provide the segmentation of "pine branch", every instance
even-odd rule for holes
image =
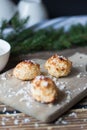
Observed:
[[[14,31],[9,34],[8,35],[4,37],[3,32],[9,25],[6,21],[4,21],[0,29],[0,38],[2,38],[6,40],[10,43],[12,48],[11,50],[11,54],[16,55],[22,53],[34,52],[38,51],[51,50],[60,50],[73,47],[80,46],[87,46],[87,24],[84,26],[80,24],[71,26],[69,30],[66,32],[65,33],[64,28],[59,28],[61,29],[56,30],[52,28],[44,29],[38,30],[40,31],[35,32],[29,28],[25,29],[25,25],[28,19],[26,19],[22,21],[19,20],[17,16],[13,18],[10,23]]]

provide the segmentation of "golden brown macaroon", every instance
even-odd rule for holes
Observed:
[[[40,75],[40,65],[31,60],[26,60],[24,61],[23,61],[17,64],[13,71],[13,75],[17,78],[23,80],[30,80],[34,79],[37,75]]]
[[[44,103],[51,103],[56,99],[58,94],[58,90],[55,84],[52,80],[53,79],[51,79],[47,77],[41,76],[37,76],[32,82],[32,86],[31,91],[32,97],[37,101]]]
[[[53,76],[58,78],[59,77],[66,76],[70,73],[72,65],[72,62],[66,58],[62,56],[60,56],[56,54],[57,55],[54,55],[46,61],[45,66],[46,70],[47,69],[49,74]]]

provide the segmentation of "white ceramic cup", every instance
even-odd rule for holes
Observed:
[[[0,71],[2,71],[5,67],[7,63],[9,58],[10,52],[11,47],[9,43],[4,40],[0,39]]]
[[[3,20],[7,20],[8,21],[13,17],[17,10],[17,8],[15,4],[10,0],[0,0],[0,27],[1,25]]]
[[[47,20],[48,18],[47,12],[46,9],[41,0],[21,0],[18,5],[18,8],[19,16],[22,20],[23,19],[27,17],[29,17],[29,22],[28,20],[27,26],[31,26],[44,20]]]

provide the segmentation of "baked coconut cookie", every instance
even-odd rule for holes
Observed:
[[[56,97],[57,99],[58,93],[58,89],[55,84],[52,80],[52,79],[49,78],[41,75],[42,76],[38,76],[32,81],[31,85],[32,83],[31,93],[33,98],[37,101],[44,103],[53,103],[51,102],[55,101]]]
[[[56,54],[54,55],[47,60],[45,64],[45,68],[47,69],[49,74],[57,78],[61,77],[66,76],[70,73],[72,66],[72,62],[66,58],[62,56],[60,56]]]
[[[37,75],[40,75],[40,65],[31,60],[26,60],[24,61],[23,61],[17,64],[13,71],[13,75],[17,78],[21,80],[30,80],[34,79]]]

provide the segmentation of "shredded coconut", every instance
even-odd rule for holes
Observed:
[[[60,122],[65,125],[69,123],[68,122],[63,120]]]
[[[54,105],[51,103],[47,105],[50,107],[52,107]]]
[[[57,81],[54,81],[56,85],[60,90],[64,90],[65,89],[67,84],[69,83],[65,82],[60,81],[62,82],[60,82],[56,80]]]
[[[65,90],[63,89],[67,86],[64,84],[63,84],[61,85],[60,86],[60,90]]]
[[[25,60],[25,62],[30,62],[34,64],[36,64],[35,61],[31,60]]]
[[[86,83],[83,89],[86,90],[87,88],[87,83]]]
[[[26,119],[22,120],[23,121],[21,122],[26,124],[30,122],[30,119],[28,118],[24,118]]]
[[[69,114],[69,117],[73,117],[77,118],[77,114],[74,112],[73,112]]]
[[[81,129],[85,128],[83,127],[85,126],[81,125]]]
[[[5,117],[2,117],[1,124],[1,125],[5,126],[3,125],[6,125],[6,122],[10,120],[9,119]]]
[[[12,113],[17,114],[17,112],[15,111]]]
[[[56,124],[60,124],[62,120],[62,117],[61,117],[54,123]]]
[[[56,124],[64,124],[64,125],[68,124],[68,122],[62,119],[64,118],[60,117],[55,123]]]
[[[1,76],[2,81],[3,80],[4,80],[8,79],[6,78],[6,74],[4,72]]]
[[[4,107],[2,111],[3,113],[6,112],[6,107]]]
[[[14,122],[15,125],[18,125],[19,121],[18,119],[15,119]]]
[[[86,77],[87,75],[87,73],[82,73],[80,72],[77,76],[77,78]]]
[[[1,121],[1,125],[3,125],[4,127],[5,123],[4,121],[3,121]]]
[[[77,78],[81,78],[81,74],[80,72],[77,76]]]
[[[15,96],[16,92],[12,90],[14,89],[10,88],[8,89],[8,93],[4,96],[10,98],[14,96]]]
[[[45,87],[49,86],[48,85],[48,83],[49,82],[46,81],[42,82],[42,85]]]
[[[39,124],[36,122],[34,125],[35,127],[39,127]]]
[[[60,82],[56,81],[55,83],[58,88],[60,84]]]
[[[71,93],[68,89],[65,93],[67,94],[67,98],[66,101],[67,103],[70,102],[71,98]]]
[[[7,112],[6,111],[6,115],[9,116],[11,114]]]
[[[83,119],[84,122],[87,122],[87,119]]]
[[[53,77],[54,78],[51,77],[54,82],[57,82],[57,78]]]
[[[50,127],[47,127],[47,130],[52,130],[54,128]]]
[[[38,76],[37,75],[36,80],[38,80],[46,78],[42,75]]]
[[[78,88],[78,91],[81,91],[81,88]]]
[[[83,67],[83,64],[76,64],[74,65],[73,63],[74,67]]]
[[[58,54],[58,57],[62,59],[67,60],[64,56],[61,55],[60,57]]]

